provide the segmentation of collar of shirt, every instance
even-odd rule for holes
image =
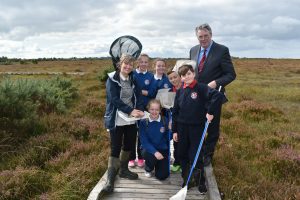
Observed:
[[[154,120],[153,121],[149,115],[149,122],[151,122],[155,121],[160,122],[161,120],[161,116],[159,115],[158,119]]]
[[[184,89],[188,87],[192,89],[194,88],[197,82],[198,81],[194,80],[193,81],[191,84],[187,85],[185,84],[187,83],[184,83],[183,88]]]
[[[213,40],[211,40],[211,42],[209,46],[208,47],[207,49],[206,47],[206,54],[207,56],[209,52],[213,43]],[[201,46],[200,52],[201,56],[200,54],[201,58],[203,54],[205,49],[202,47]]]
[[[147,70],[143,72],[141,72],[137,67],[136,72],[139,73],[146,74],[147,72]]]
[[[172,87],[172,92],[176,92],[177,90],[175,86]]]
[[[161,80],[163,76],[159,76],[161,77],[157,76],[157,74],[154,75],[155,80]]]
[[[126,81],[130,80],[129,79],[129,77],[127,77],[123,76],[120,72],[120,76],[121,80]]]

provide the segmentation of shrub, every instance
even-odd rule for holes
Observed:
[[[283,121],[288,122],[286,121],[288,120],[283,117],[283,112],[279,109],[270,105],[265,104],[257,102],[253,100],[246,100],[237,104],[233,104],[229,107],[233,110],[237,111],[237,113],[240,113],[242,117],[246,120],[253,121],[255,122],[268,119],[269,120],[277,122],[279,121]]]
[[[35,195],[40,194],[48,190],[50,186],[49,181],[50,176],[46,173],[42,171],[35,168],[26,169],[24,168],[18,168],[15,170],[8,170],[0,172],[0,200],[5,200],[32,199]]]
[[[23,65],[23,64],[27,64],[28,63],[24,60],[20,60],[20,64]]]
[[[38,64],[38,60],[32,60],[33,65],[34,64]]]
[[[61,135],[61,133],[49,133],[44,135],[35,137],[36,138],[31,139],[20,154],[17,160],[18,164],[24,166],[33,166],[44,167],[45,163],[46,162],[60,153],[65,151],[70,147],[72,140],[71,138],[66,135]]]
[[[99,78],[100,82],[106,82],[106,81],[108,77],[108,73],[113,72],[115,70],[111,65],[110,68],[103,70],[101,74],[98,75],[98,80]]]
[[[31,97],[37,95],[37,91],[35,87],[35,83],[27,81],[18,81],[14,82],[7,79],[1,83],[0,88],[0,126],[5,130],[11,131],[14,130],[26,130],[28,131],[34,129],[36,122],[37,116],[35,112],[37,106],[37,102],[33,101]]]
[[[58,77],[47,81],[41,82],[39,90],[40,94],[39,93],[38,101],[40,102],[39,107],[38,109],[39,113],[48,113],[56,111],[59,112],[65,112],[68,104],[70,103],[72,99],[76,98],[78,95],[76,87],[73,86],[71,81],[66,79],[62,79]]]
[[[62,79],[58,77],[50,80],[39,80],[19,79],[15,81],[8,79],[6,79],[0,83],[0,125],[5,130],[12,132],[19,133],[24,136],[22,133],[29,133],[33,135],[39,134],[43,129],[39,123],[38,119],[39,115],[55,112],[65,112],[67,106],[74,97],[78,96],[77,91],[70,80]]]
[[[90,115],[98,118],[103,116],[104,115],[105,107],[105,102],[102,102],[96,99],[92,98],[93,99],[89,99],[83,104],[82,105],[82,109],[85,115],[86,114],[90,114]]]

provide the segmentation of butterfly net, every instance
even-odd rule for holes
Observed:
[[[111,45],[110,50],[109,52],[112,57],[113,64],[116,70],[117,66],[118,61],[119,62],[122,55],[123,54],[128,54],[134,57],[134,58],[138,58],[142,50],[142,45],[138,39],[132,36],[126,35],[127,36],[122,36],[116,39]]]

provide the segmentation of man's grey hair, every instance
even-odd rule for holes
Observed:
[[[205,24],[202,24],[196,27],[195,30],[196,35],[198,34],[196,33],[200,30],[205,30],[209,31],[209,32],[212,36],[212,30],[209,24],[207,23],[203,23]]]

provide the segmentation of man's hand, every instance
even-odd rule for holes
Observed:
[[[210,81],[212,82],[208,83],[208,86],[211,88],[216,89],[217,85],[216,81]]]

